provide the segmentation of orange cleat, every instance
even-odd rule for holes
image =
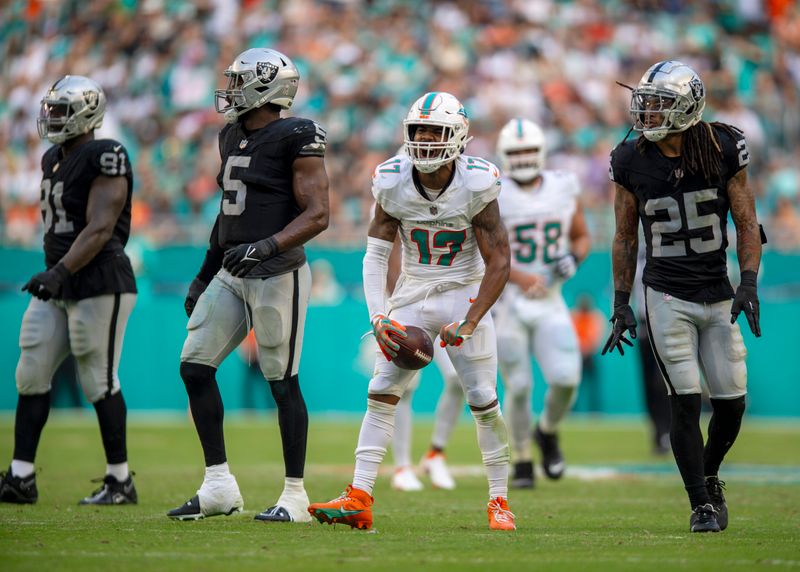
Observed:
[[[375,500],[366,492],[348,485],[345,491],[338,497],[328,502],[311,504],[307,511],[321,523],[335,524],[340,523],[362,530],[369,530],[372,526],[372,512],[371,507]]]
[[[489,526],[491,530],[516,530],[515,520],[515,516],[509,509],[507,499],[502,497],[498,497],[489,501],[487,512],[488,512]]]

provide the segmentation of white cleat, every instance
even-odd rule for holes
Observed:
[[[167,516],[176,520],[198,520],[208,517],[220,515],[230,515],[236,512],[241,512],[243,508],[243,500],[239,491],[238,485],[232,474],[219,479],[205,479],[196,495],[180,506],[168,512]]]
[[[312,521],[312,517],[308,511],[309,501],[306,491],[303,489],[301,493],[284,491],[274,506],[271,506],[255,516],[255,520],[266,522],[295,522],[304,523]]]
[[[240,512],[243,508],[243,499],[240,493],[237,481],[233,475],[229,474],[225,478],[219,479],[210,479],[206,478],[197,493],[201,508],[205,516],[211,516],[221,514],[229,515],[235,512]]]
[[[419,491],[424,488],[422,483],[418,478],[411,467],[403,467],[397,469],[393,475],[391,481],[391,487],[396,490],[409,492],[414,491]]]
[[[430,476],[432,485],[436,488],[447,490],[453,490],[456,485],[454,480],[451,475],[446,463],[444,454],[440,452],[434,452],[432,451],[424,456],[420,464],[423,471]]]

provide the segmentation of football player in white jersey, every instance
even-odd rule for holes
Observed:
[[[549,479],[559,479],[564,473],[564,460],[558,442],[558,426],[574,404],[581,375],[581,357],[573,324],[561,292],[561,285],[575,274],[578,265],[588,254],[590,239],[582,208],[577,200],[580,190],[577,176],[567,172],[543,169],[545,154],[544,134],[538,125],[526,119],[512,119],[499,131],[497,152],[504,175],[499,203],[501,216],[508,230],[512,250],[509,283],[500,301],[493,310],[498,336],[498,357],[505,390],[504,410],[509,420],[514,468],[511,487],[530,488],[535,484],[531,451],[531,398],[533,381],[530,355],[534,356],[548,385],[544,406],[532,436],[541,452],[543,471]]]
[[[463,384],[465,396],[476,422],[479,446],[489,481],[488,519],[491,530],[515,530],[514,515],[508,510],[507,489],[509,455],[507,432],[496,394],[497,348],[493,321],[488,312],[506,285],[510,266],[508,236],[500,217],[497,199],[500,189],[499,171],[493,164],[480,158],[461,155],[468,140],[469,121],[459,100],[446,92],[429,92],[415,102],[404,121],[405,154],[394,157],[375,168],[372,191],[378,205],[370,226],[363,269],[365,296],[378,346],[374,374],[369,384],[367,408],[359,436],[353,482],[341,496],[329,502],[311,504],[308,511],[321,522],[344,523],[359,529],[372,528],[372,490],[394,430],[395,407],[416,372],[399,368],[391,361],[399,347],[390,335],[405,337],[405,324],[421,327],[434,339],[438,333]],[[398,232],[403,245],[402,273],[392,297],[386,298],[388,259]]]

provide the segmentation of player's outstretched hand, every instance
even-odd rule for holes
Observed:
[[[407,337],[406,328],[401,324],[393,320],[382,314],[378,314],[372,321],[373,332],[380,349],[388,361],[397,356],[397,352],[401,347],[393,340],[391,335],[401,338]]]
[[[60,262],[48,270],[36,274],[22,287],[22,291],[27,291],[35,297],[44,301],[59,297],[64,284],[71,274],[64,265]]]
[[[198,277],[196,277],[192,282],[189,287],[188,293],[185,300],[184,306],[188,318],[190,317],[200,296],[204,292],[208,285],[209,284]]]
[[[222,263],[223,267],[235,277],[245,277],[255,266],[277,254],[277,243],[273,236],[251,244],[243,244],[229,249],[225,252]]]
[[[451,345],[458,347],[464,342],[471,338],[475,328],[465,320],[450,323],[441,327],[439,333],[441,347],[445,347]]]
[[[625,333],[629,334],[631,339],[636,339],[637,335],[636,329],[637,322],[630,304],[621,304],[614,307],[614,313],[611,319],[612,325],[612,330],[602,351],[601,355],[612,352],[615,348],[619,351],[620,355],[624,355],[623,343],[633,347],[633,343],[625,337]]]
[[[760,306],[757,294],[757,274],[753,271],[743,271],[741,274],[741,281],[736,291],[734,300],[731,309],[731,324],[734,324],[739,315],[743,310],[749,326],[753,334],[757,337],[761,337],[760,320]]]

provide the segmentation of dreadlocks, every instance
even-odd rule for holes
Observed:
[[[738,128],[724,123],[716,122],[710,123],[701,121],[683,132],[680,169],[685,173],[701,173],[705,179],[711,182],[722,180],[722,163],[723,153],[715,129],[719,129],[736,139],[740,137],[742,132]],[[636,143],[636,148],[640,153],[644,152],[646,145],[651,142],[641,135]]]

